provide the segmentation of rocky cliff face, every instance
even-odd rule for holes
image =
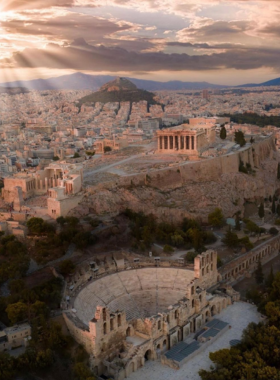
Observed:
[[[219,176],[218,180],[196,179],[191,179],[180,186],[174,188],[170,182],[170,188],[159,189],[153,186],[134,185],[128,186],[119,186],[115,187],[109,184],[101,184],[91,189],[91,193],[87,194],[80,205],[71,212],[77,216],[85,215],[89,212],[99,215],[106,214],[113,214],[118,213],[126,208],[130,208],[136,211],[142,211],[145,213],[152,213],[161,218],[168,218],[169,221],[180,221],[184,217],[192,217],[199,218],[206,221],[209,213],[216,207],[220,207],[226,217],[231,217],[238,211],[244,212],[244,204],[246,201],[257,202],[262,198],[268,197],[274,194],[280,187],[280,182],[277,178],[277,167],[279,159],[278,153],[274,152],[272,158],[268,158],[260,163],[259,167],[255,169],[255,174],[251,175],[238,172],[236,173],[225,173]]]

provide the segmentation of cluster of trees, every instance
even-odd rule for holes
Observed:
[[[135,240],[134,247],[143,250],[145,250],[150,247],[152,243],[157,242],[165,245],[165,250],[171,252],[171,246],[180,247],[187,249],[194,247],[197,251],[203,250],[205,244],[209,244],[216,241],[216,238],[212,232],[208,231],[203,231],[201,225],[196,220],[184,218],[180,226],[165,222],[158,222],[152,214],[146,215],[141,212],[138,213],[126,208],[124,214],[131,222],[131,233]]]
[[[247,174],[254,174],[255,172],[252,168],[251,164],[247,162],[245,166],[244,163],[241,159],[240,161],[239,166],[239,172],[241,172]]]
[[[245,247],[246,250],[249,250],[253,248],[253,245],[248,236],[246,236],[242,238],[239,239],[236,233],[232,231],[229,229],[222,240],[222,241],[226,246],[230,248]]]
[[[0,380],[8,380],[13,379],[19,375],[38,374],[43,372],[45,374],[52,370],[56,371],[55,367],[63,362],[68,372],[63,375],[72,380],[95,380],[88,366],[88,356],[82,347],[78,347],[72,338],[63,334],[61,325],[53,321],[50,317],[50,310],[59,306],[63,284],[61,280],[56,278],[45,282],[38,286],[29,289],[22,279],[9,281],[9,289],[11,294],[9,296],[0,298],[0,320],[7,324],[12,324],[28,321],[32,328],[32,338],[24,354],[16,358],[11,356],[7,353],[0,353]]]
[[[7,353],[0,353],[0,380],[11,380],[19,375],[40,374],[43,370],[44,376],[53,370],[51,369],[56,366],[58,362],[63,362],[69,372],[65,374],[68,379],[79,380],[96,380],[89,368],[88,363],[88,355],[81,346],[74,348],[75,343],[71,337],[63,334],[61,325],[50,320],[43,320],[40,324],[40,328],[33,326],[32,334],[32,338],[25,352],[17,358],[11,356]]]
[[[0,320],[6,324],[13,324],[27,320],[31,323],[38,317],[42,315],[46,318],[49,314],[49,310],[53,308],[58,308],[60,303],[62,287],[62,281],[56,278],[45,282],[42,284],[30,289],[26,286],[23,279],[17,279],[9,281],[9,285],[10,295],[6,297],[0,297]]]
[[[22,242],[18,241],[14,235],[10,235],[4,236],[1,233],[0,244],[0,284],[10,279],[16,278],[20,278],[24,276],[28,269],[30,260],[26,246]]]
[[[229,349],[223,349],[208,355],[215,365],[210,371],[200,370],[199,374],[203,380],[222,380],[226,379],[237,380],[278,380],[280,377],[279,363],[280,359],[280,275],[279,271],[274,277],[272,270],[264,284],[262,289],[257,296],[253,300],[259,304],[259,310],[267,316],[267,323],[252,323],[244,330],[242,339],[240,344]]]
[[[246,124],[244,123],[250,124],[257,125],[261,127],[264,127],[268,125],[273,125],[277,127],[280,127],[280,117],[278,116],[266,116],[264,115],[262,116],[255,113],[245,113],[241,114],[228,114],[220,115],[226,117],[230,117],[233,122],[240,124]]]
[[[69,244],[74,243],[79,249],[83,249],[97,242],[97,237],[90,231],[85,231],[83,227],[79,222],[79,219],[75,217],[70,216],[68,217],[61,217],[57,218],[57,223],[61,225],[61,230],[58,234],[54,225],[47,222],[40,218],[34,217],[30,219],[27,223],[30,235],[38,235],[42,238],[35,241],[35,246],[36,260],[40,263],[48,262],[51,259],[55,259],[54,254],[59,257],[64,254]]]

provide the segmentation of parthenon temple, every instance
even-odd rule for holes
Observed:
[[[198,155],[200,151],[214,141],[215,137],[215,129],[213,125],[204,125],[192,126],[191,128],[189,124],[183,124],[176,127],[167,128],[157,132],[158,148],[158,153],[179,153],[191,155]]]

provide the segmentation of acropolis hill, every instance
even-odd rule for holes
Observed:
[[[270,136],[259,140],[251,145],[228,152],[224,149],[224,154],[214,157],[199,157],[186,161],[185,155],[175,154],[160,154],[154,153],[154,143],[150,144],[147,152],[126,157],[116,155],[108,156],[108,160],[100,159],[95,169],[91,169],[85,172],[86,194],[79,206],[71,211],[73,215],[84,215],[89,212],[101,215],[105,213],[118,213],[127,207],[146,213],[152,212],[159,217],[167,217],[171,220],[178,221],[185,217],[192,217],[207,218],[208,213],[216,207],[220,207],[226,216],[231,217],[239,210],[243,211],[243,206],[245,201],[253,202],[264,197],[268,197],[280,187],[276,174],[279,157],[275,147],[274,137]],[[254,169],[254,173],[250,175],[239,172],[239,166],[241,161]],[[118,164],[110,165],[111,161]]]

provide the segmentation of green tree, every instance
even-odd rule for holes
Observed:
[[[79,158],[80,157],[79,153],[75,152],[74,156],[72,157],[75,158]]]
[[[109,146],[105,146],[104,149],[104,153],[106,153],[112,151],[112,148]]]
[[[57,223],[63,226],[66,222],[66,219],[62,216],[61,216],[56,219]]]
[[[94,156],[95,155],[95,151],[86,151],[86,155],[90,156]]]
[[[59,272],[63,275],[68,275],[73,272],[75,268],[75,264],[69,259],[65,260],[63,260],[63,261],[59,263]]]
[[[264,276],[263,271],[261,260],[259,257],[257,263],[257,268],[255,272],[255,279],[257,283],[258,284],[262,284],[264,280]]]
[[[275,279],[274,273],[273,271],[273,267],[271,266],[270,272],[267,278],[266,277],[266,282],[265,280],[266,285],[269,289],[272,288],[272,285]]]
[[[258,209],[258,214],[261,219],[264,218],[265,213],[264,212],[264,205],[262,201]]]
[[[75,245],[80,249],[83,249],[97,242],[97,238],[94,234],[93,236],[90,231],[79,231],[72,240]]]
[[[278,163],[277,172],[277,179],[280,179],[280,163]]]
[[[241,146],[241,147],[245,145],[246,143],[246,142],[243,132],[239,130],[240,131],[236,131],[234,137],[235,142]]]
[[[9,304],[6,309],[6,312],[11,323],[13,325],[26,319],[27,319],[28,315],[28,306],[24,303],[20,301],[18,302],[13,304]]]
[[[77,217],[71,216],[67,216],[65,219],[66,223],[73,227],[76,227],[79,223],[79,219]]]
[[[226,234],[222,241],[227,247],[234,248],[238,246],[239,244],[239,240],[237,234],[233,232],[229,229]]]
[[[174,252],[174,250],[170,245],[166,244],[165,246],[164,244],[163,251],[166,253],[170,253]]]
[[[252,233],[258,234],[260,233],[260,229],[258,225],[252,221],[251,220],[247,220],[246,224],[245,226],[248,231],[252,234],[254,234]]]
[[[0,380],[9,380],[14,379],[15,373],[15,367],[14,358],[9,355],[9,354],[2,352],[0,354]]]
[[[239,244],[245,247],[247,251],[252,249],[254,247],[252,242],[250,240],[248,236],[246,236],[240,239],[239,240]]]
[[[275,199],[274,197],[272,203],[272,208],[271,209],[273,214],[275,214],[276,210]]]
[[[241,225],[240,214],[238,211],[235,216],[235,229],[238,231],[242,230],[241,229]]]
[[[59,156],[54,156],[53,159],[53,161],[58,161],[60,159]]]
[[[198,254],[199,253],[194,251],[191,251],[187,252],[186,256],[186,260],[191,263],[193,263],[195,258]]]
[[[272,235],[276,236],[279,232],[277,228],[273,227],[272,226],[269,230],[269,233]]]
[[[29,228],[30,233],[35,234],[50,233],[55,231],[55,230],[54,226],[49,223],[45,222],[42,218],[34,217],[33,217],[28,220],[27,224],[28,230]]]
[[[74,365],[74,371],[75,375],[78,380],[87,380],[91,378],[93,376],[90,370],[86,365],[86,364],[82,362],[79,362]]]
[[[227,132],[225,127],[224,124],[221,128],[220,133],[220,138],[224,140],[224,138],[225,140],[227,136]]]
[[[36,302],[31,305],[30,310],[31,315],[33,318],[36,317],[43,316],[44,318],[48,318],[49,314],[49,309],[45,303],[46,302],[44,302],[37,300]]]
[[[218,227],[222,227],[224,223],[224,217],[221,209],[220,208],[216,208],[213,212],[208,215],[208,223],[213,226]]]

